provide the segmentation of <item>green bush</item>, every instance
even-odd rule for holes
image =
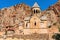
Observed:
[[[53,35],[52,38],[56,40],[60,40],[60,34],[57,33]]]

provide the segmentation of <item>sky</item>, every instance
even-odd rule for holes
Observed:
[[[41,10],[45,10],[50,6],[51,6],[56,3],[57,3],[58,0],[0,0],[0,9],[7,7],[9,7],[22,3],[24,3],[30,6],[31,8],[35,2],[37,2],[41,9]]]

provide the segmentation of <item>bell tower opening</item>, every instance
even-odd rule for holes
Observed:
[[[36,10],[36,13],[40,13],[40,10]]]
[[[34,12],[35,14],[35,9]]]

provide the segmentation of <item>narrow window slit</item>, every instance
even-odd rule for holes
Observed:
[[[36,22],[34,24],[36,27]]]

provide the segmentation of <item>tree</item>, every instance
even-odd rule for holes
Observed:
[[[52,38],[56,40],[60,40],[60,34],[57,33],[53,35]]]

